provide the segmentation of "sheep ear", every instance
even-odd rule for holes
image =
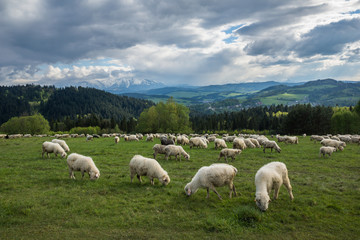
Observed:
[[[269,202],[271,202],[271,199],[269,199]]]

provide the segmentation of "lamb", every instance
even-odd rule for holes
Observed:
[[[91,157],[84,156],[76,153],[73,153],[68,156],[67,161],[67,165],[68,163],[70,178],[75,180],[74,171],[81,171],[82,179],[83,179],[85,171],[86,172],[87,172],[90,178],[90,180],[95,180],[99,178],[100,176],[100,171],[99,171]]]
[[[235,138],[233,142],[233,148],[235,149],[239,149],[244,150],[246,147],[246,143],[245,145],[244,139],[240,138]]]
[[[225,140],[216,138],[214,142],[215,146],[215,149],[221,148],[219,149],[226,148],[227,148],[227,144],[226,144]]]
[[[291,200],[295,199],[292,193],[292,187],[289,180],[288,175],[288,171],[285,164],[281,162],[272,162],[265,165],[258,170],[255,176],[255,182],[256,188],[255,201],[257,206],[259,207],[261,211],[265,211],[268,209],[268,205],[271,200],[269,196],[272,189],[274,189],[274,199],[277,200],[278,196],[281,185],[284,184],[288,191]]]
[[[321,148],[320,146],[319,156],[320,158],[322,154],[324,158],[326,154],[330,156],[328,157],[330,157],[332,153],[336,151],[336,149],[337,148],[333,147],[322,146]]]
[[[69,152],[70,150],[68,146],[64,140],[54,139],[52,141],[53,143],[57,143],[63,148],[65,152]]]
[[[263,142],[263,147],[264,147],[263,151],[265,154],[265,149],[268,148],[272,149],[271,150],[271,153],[274,147],[275,149],[279,154],[281,152],[281,148],[279,147],[275,141],[270,141],[268,140]]]
[[[60,154],[62,158],[65,158],[67,155],[65,151],[60,145],[61,144],[45,141],[42,145],[42,157],[44,157],[44,154],[46,151],[48,159],[49,157],[49,153],[54,153],[57,158],[57,154]]]
[[[216,193],[220,200],[222,200],[222,198],[218,192],[216,191],[215,187],[219,187],[223,186],[228,185],[230,189],[229,197],[232,198],[232,192],[236,197],[236,192],[235,187],[233,183],[234,178],[238,171],[235,167],[227,164],[222,163],[220,164],[214,164],[207,166],[201,167],[189,183],[184,188],[186,195],[189,196],[197,192],[199,188],[207,188],[207,198],[209,198],[209,189],[213,190]]]
[[[341,147],[343,148],[346,147],[346,143],[345,142],[329,139],[325,139],[320,142],[323,146],[325,146],[334,147],[339,150],[341,150],[340,146]]]
[[[219,161],[221,157],[225,157],[223,158],[225,159],[227,163],[228,162],[227,157],[231,157],[233,162],[235,159],[236,155],[239,155],[242,151],[239,149],[232,149],[226,148],[221,150],[219,155],[218,160]]]
[[[116,144],[119,143],[120,139],[117,135],[116,137],[115,135],[114,140]]]
[[[190,159],[190,155],[184,151],[185,150],[181,147],[183,146],[167,145],[164,150],[165,150],[165,159],[168,160],[168,157],[171,156],[175,156],[176,161],[179,155],[179,159],[181,162],[181,155],[183,155],[184,156],[186,160],[188,160]]]
[[[153,157],[154,155],[154,159],[156,159],[157,154],[166,154],[165,149],[165,147],[168,145],[155,144],[152,149],[154,150]]]
[[[200,148],[198,147],[202,148],[206,148],[208,147],[206,142],[200,137],[194,137],[190,139],[189,144],[190,148],[195,147],[193,146]]]
[[[142,176],[146,176],[150,179],[150,183],[154,186],[154,178],[156,178],[164,185],[165,185],[169,184],[170,180],[170,179],[167,173],[160,165],[155,159],[147,158],[140,155],[135,155],[131,160],[129,164],[131,181],[132,183],[134,175],[136,174],[140,182],[142,182],[141,177]]]

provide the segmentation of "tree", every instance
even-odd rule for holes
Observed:
[[[40,114],[36,114],[32,116],[16,117],[14,117],[9,120],[5,123],[1,125],[0,130],[8,134],[17,134],[15,133],[24,134],[41,134],[48,133],[50,129],[50,126],[48,121]]]
[[[186,107],[182,105],[177,103],[171,98],[165,103],[161,102],[156,105],[144,110],[140,115],[136,129],[137,131],[142,132],[173,132],[171,133],[180,132],[191,132],[189,117],[190,110]]]

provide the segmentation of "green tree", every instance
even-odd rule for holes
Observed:
[[[40,114],[36,114],[32,116],[14,117],[9,120],[3,124],[1,125],[0,130],[5,133],[10,134],[14,134],[18,133],[23,134],[41,134],[48,133],[50,129],[50,126],[48,121]]]
[[[161,102],[156,105],[149,108],[143,111],[140,115],[136,129],[137,131],[146,133],[147,132],[173,132],[171,133],[180,132],[191,132],[189,117],[190,111],[187,107],[177,103],[171,98],[165,103]]]
[[[331,125],[332,131],[333,133],[346,134],[350,134],[359,133],[360,131],[360,117],[357,113],[355,108],[355,111],[350,111],[350,109],[346,108],[338,108],[331,118]]]

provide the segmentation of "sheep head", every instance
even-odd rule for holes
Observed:
[[[256,196],[255,200],[256,204],[260,209],[262,211],[266,211],[268,208],[269,203],[271,200],[268,194],[265,195],[260,193],[257,193]]]
[[[96,171],[91,171],[89,172],[90,180],[97,180],[100,176],[100,172]]]
[[[164,176],[159,179],[159,180],[162,184],[166,186],[167,185],[170,183],[170,179],[168,175],[164,175]]]

